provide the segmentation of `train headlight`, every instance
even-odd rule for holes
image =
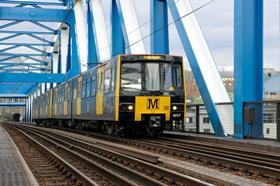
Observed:
[[[172,108],[174,112],[175,111],[178,109],[177,106],[173,106]]]
[[[134,107],[133,105],[129,105],[128,108],[129,111],[131,111],[135,108]]]

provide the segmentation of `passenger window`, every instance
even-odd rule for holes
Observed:
[[[68,85],[68,101],[72,100],[71,99],[71,87],[72,86]]]
[[[77,97],[80,98],[81,97],[81,93],[82,81],[78,81],[77,93]]]
[[[65,94],[64,101],[66,101],[68,99],[68,86],[67,89],[66,88],[64,88],[64,94]],[[69,85],[68,85],[69,86]],[[65,87],[66,87],[66,86]]]
[[[61,92],[61,102],[65,101],[64,100],[64,89],[62,87]]]
[[[73,98],[76,99],[77,99],[77,83],[75,81],[74,85],[73,94]]]
[[[92,88],[91,92],[91,96],[95,96],[96,94],[96,77],[95,74],[92,78],[91,87]]]
[[[82,88],[82,98],[85,98],[86,94],[86,81],[83,81]]]
[[[110,92],[110,88],[111,76],[111,69],[107,69],[105,72],[105,80],[104,93],[109,93]]]
[[[102,92],[103,86],[104,86],[103,83],[104,85],[103,81],[104,75],[103,77],[103,72],[102,72],[98,74],[98,91],[101,92]]]
[[[86,92],[86,97],[90,97],[91,85],[91,79],[88,79],[87,82],[87,89],[86,87],[87,94]]]
[[[112,68],[111,71],[111,87],[110,92],[114,92],[115,86],[115,68]]]

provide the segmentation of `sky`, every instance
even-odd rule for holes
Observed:
[[[233,70],[233,50],[234,8],[234,0],[216,0],[205,7],[195,12],[196,16],[215,61],[219,69],[229,70]],[[264,68],[273,68],[280,70],[280,17],[279,13],[280,7],[280,0],[264,0]],[[137,12],[139,23],[141,26],[142,37],[150,33],[150,25],[145,23],[150,20],[149,9],[150,0],[134,0],[134,2]],[[185,54],[174,24],[169,26],[170,49],[170,53],[186,56]],[[110,12],[108,7],[110,6],[110,0],[103,0],[103,5],[107,23],[107,28],[110,28]],[[190,0],[194,9],[203,5],[210,0]],[[145,41],[145,48],[149,51],[149,37]],[[169,22],[173,21],[169,11]]]

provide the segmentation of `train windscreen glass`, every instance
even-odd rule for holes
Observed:
[[[141,64],[139,63],[124,63],[122,64],[121,75],[121,91],[126,92],[138,92],[142,89],[142,85],[141,80],[142,79],[141,74]]]
[[[121,93],[124,95],[132,94],[134,95],[138,95],[142,92],[167,92],[179,90],[182,90],[182,70],[180,65],[176,64],[162,63],[153,63],[147,62],[143,63],[133,62],[131,63],[123,63],[121,71]]]

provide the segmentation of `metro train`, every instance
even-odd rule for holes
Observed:
[[[58,126],[59,127],[72,127],[78,129],[90,129],[104,132],[110,135],[127,136],[157,136],[164,130],[183,128],[186,109],[186,87],[184,81],[183,58],[179,56],[163,55],[118,55],[110,60],[98,65],[79,75],[61,84],[34,98],[32,110],[33,114],[33,121],[38,124]]]

